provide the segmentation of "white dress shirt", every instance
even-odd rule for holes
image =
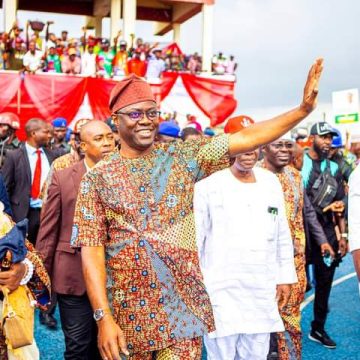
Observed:
[[[31,184],[33,183],[34,175],[37,159],[37,152],[36,154],[37,148],[33,147],[26,142],[25,145],[26,150],[29,161],[31,172]],[[40,189],[41,189],[47,178],[50,168],[50,164],[46,155],[43,149],[41,148],[40,147],[41,153],[41,170]],[[30,207],[35,208],[39,208],[43,205],[41,199],[32,199],[31,197],[30,202]]]
[[[297,282],[293,256],[293,246],[286,216],[282,188],[276,176],[267,170],[260,168],[254,168],[256,183],[243,183],[234,177],[230,169],[220,171],[201,181],[195,185],[194,208],[200,264],[213,308],[216,327],[216,331],[209,334],[209,338],[214,338],[238,334],[249,334],[275,332],[285,330],[279,313],[276,298],[276,284],[289,284]]]

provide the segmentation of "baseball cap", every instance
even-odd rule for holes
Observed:
[[[310,131],[310,135],[321,135],[319,136],[330,134],[334,136],[336,136],[338,135],[336,131],[326,122],[318,122],[314,124],[313,124]]]
[[[229,119],[224,128],[224,132],[232,134],[237,132],[253,124],[254,124],[254,120],[248,116],[246,115],[239,115],[241,116],[234,117]]]

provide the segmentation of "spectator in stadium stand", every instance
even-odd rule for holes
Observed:
[[[68,49],[68,55],[64,57],[62,61],[61,62],[62,72],[68,74],[80,74],[81,70],[81,61],[79,57],[77,57],[76,52],[76,48],[72,47]]]
[[[52,43],[46,52],[45,57],[45,66],[44,71],[51,73],[60,73],[62,72],[60,56],[57,53],[56,49],[56,45]]]
[[[95,76],[96,74],[96,54],[94,53],[94,49],[95,41],[92,39],[88,39],[88,44],[84,53],[82,54],[81,59],[82,64],[81,67],[81,72],[83,75],[90,76]]]
[[[177,141],[179,138],[180,130],[179,126],[175,123],[170,121],[164,121],[159,124],[158,133],[156,137],[156,141],[162,143],[169,143],[167,142]]]
[[[134,74],[140,77],[144,77],[146,73],[146,62],[141,60],[140,58],[141,52],[139,49],[135,49],[133,57],[127,62],[128,70],[129,74]]]
[[[52,121],[53,131],[53,148],[57,149],[61,149],[62,155],[63,155],[70,152],[70,146],[66,141],[65,139],[67,130],[67,120],[64,118],[58,117]]]
[[[66,48],[68,45],[68,31],[64,30],[61,33],[61,40]]]
[[[235,62],[233,54],[232,56],[231,54],[227,63],[225,73],[227,74],[231,74],[231,75],[235,74],[235,72],[237,68],[237,63]]]
[[[56,52],[59,56],[61,61],[62,57],[63,58],[65,50],[65,46],[64,45],[60,39],[57,39],[56,44]]]
[[[219,52],[218,55],[214,55],[213,59],[212,60],[212,69],[215,75],[222,75],[225,73],[227,64],[227,60],[225,56],[224,56],[222,52]]]
[[[185,127],[181,132],[181,138],[183,141],[190,140],[194,140],[199,138],[202,137],[202,133],[198,130],[192,127]]]
[[[37,72],[40,72],[43,66],[43,53],[39,50],[36,49],[36,42],[32,40],[32,41],[29,42],[29,48],[28,52],[24,55],[23,60],[23,64],[25,71],[34,74]]]
[[[197,72],[201,71],[201,64],[199,56],[197,52],[194,53],[194,54],[190,56],[187,66],[187,68],[192,74],[196,74]]]
[[[111,78],[113,73],[113,69],[112,66],[116,51],[116,46],[110,49],[110,43],[108,39],[103,38],[101,41],[100,46],[100,50],[97,55],[96,60],[97,73],[98,77]]]
[[[157,48],[155,48],[152,52],[152,54],[148,60],[146,75],[147,80],[148,79],[155,78],[160,78],[161,74],[165,69],[165,63],[161,56],[161,49]]]
[[[5,112],[0,114],[0,169],[3,164],[8,151],[14,150],[18,148],[21,144],[19,140],[16,136],[15,132],[20,126],[20,121],[17,115],[9,112]]]
[[[123,76],[127,75],[128,71],[127,66],[128,58],[127,43],[125,40],[121,40],[119,45],[119,49],[116,54],[113,60],[113,70],[114,76]]]
[[[27,21],[26,26],[26,43],[29,50],[30,48],[30,41],[34,41],[36,45],[36,49],[43,51],[44,49],[44,44],[43,40],[40,36],[40,34],[43,30],[45,24],[39,21]],[[31,38],[30,39],[29,32],[29,27],[31,27],[33,31]],[[48,28],[49,24],[47,24]]]
[[[21,38],[21,34],[23,30],[23,29],[19,27],[17,23],[15,22],[10,30],[8,34],[8,40],[12,48],[13,46],[14,48],[16,39]],[[23,42],[25,41],[22,38]]]
[[[19,71],[24,69],[23,60],[26,53],[26,48],[24,42],[21,37],[16,37],[15,40],[15,47],[12,47],[10,42],[8,45],[5,55],[6,57],[5,68],[8,70],[12,70]]]

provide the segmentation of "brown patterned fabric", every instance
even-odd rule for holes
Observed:
[[[151,351],[167,348],[185,338],[190,339],[201,336],[206,332],[215,330],[211,304],[204,285],[198,259],[195,235],[195,226],[193,206],[193,193],[195,183],[217,171],[229,167],[228,143],[229,135],[221,135],[213,138],[207,138],[186,142],[175,142],[155,145],[153,151],[143,157],[133,159],[123,158],[119,152],[115,152],[84,176],[81,184],[75,213],[72,242],[77,246],[105,246],[108,280],[108,296],[115,320],[123,330],[128,343],[128,349],[133,353]]]

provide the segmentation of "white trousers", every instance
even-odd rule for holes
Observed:
[[[239,334],[218,338],[211,339],[205,335],[204,340],[207,352],[207,360],[266,360],[269,351],[270,333],[260,333],[258,334]]]

